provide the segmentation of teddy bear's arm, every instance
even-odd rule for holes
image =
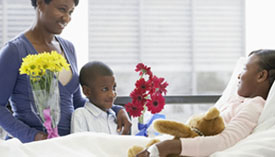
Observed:
[[[167,134],[174,136],[177,138],[181,138],[192,137],[198,136],[198,134],[193,131],[192,131],[190,127],[182,123],[177,122],[168,120],[156,120],[154,123],[154,129],[160,133]]]

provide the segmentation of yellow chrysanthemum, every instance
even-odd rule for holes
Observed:
[[[24,58],[21,66],[19,70],[20,72],[20,74],[25,74],[29,75],[32,81],[36,81],[40,80],[40,78],[47,74],[46,71],[48,70],[52,72],[56,73],[60,72],[63,68],[67,70],[69,70],[69,65],[64,57],[60,54],[55,51],[53,51],[49,53],[47,52],[45,52],[38,54],[29,55]]]

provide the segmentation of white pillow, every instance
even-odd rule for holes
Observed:
[[[272,127],[275,126],[275,85],[274,82],[270,90],[267,98],[266,101],[265,105],[258,122],[258,126],[254,129],[254,132],[258,132],[263,131]]]
[[[238,80],[238,76],[242,70],[246,59],[243,57],[241,57],[237,62],[232,75],[225,89],[222,94],[222,95],[219,99],[215,104],[215,105],[217,108],[221,108],[224,104],[227,104],[228,100],[232,97],[238,96],[237,95],[237,90]]]

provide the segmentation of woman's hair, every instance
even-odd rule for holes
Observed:
[[[93,82],[97,76],[113,76],[113,72],[111,68],[107,65],[102,62],[98,61],[92,61],[87,63],[81,68],[79,76],[79,81],[82,86],[85,85],[89,85],[89,82]]]
[[[38,7],[37,6],[37,0],[31,0],[31,3],[34,8]],[[53,0],[44,0],[45,3],[48,4]],[[75,4],[75,6],[77,6],[79,2],[79,0],[74,0]]]
[[[275,50],[265,49],[259,49],[261,50],[252,51],[249,55],[249,56],[253,55],[257,55],[259,58],[259,63],[258,63],[260,68],[264,70],[267,70],[268,72],[268,74],[270,86],[271,87],[275,79]]]

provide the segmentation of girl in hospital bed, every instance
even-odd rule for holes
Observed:
[[[222,116],[226,125],[225,130],[220,134],[213,136],[190,138],[167,140],[163,141],[152,146],[137,155],[137,157],[164,157],[170,154],[178,154],[184,156],[208,156],[215,152],[224,150],[232,146],[252,133],[253,130],[256,126],[260,115],[263,109],[266,99],[275,77],[275,50],[269,50],[265,49],[251,52],[248,57],[245,65],[242,71],[238,76],[238,91],[237,89],[238,96],[230,99],[227,104],[219,107]]]

